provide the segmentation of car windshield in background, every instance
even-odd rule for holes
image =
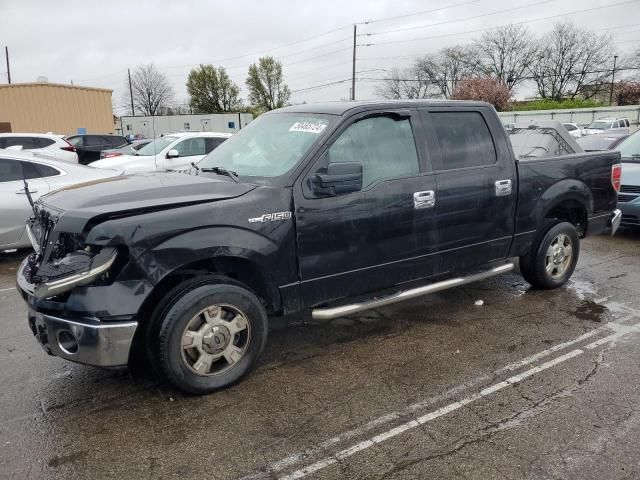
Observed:
[[[149,143],[136,152],[135,153],[136,155],[145,156],[151,156],[156,154],[162,151],[172,143],[178,139],[177,137],[166,136],[168,137],[160,137]]]
[[[591,129],[596,129],[603,130],[611,128],[611,122],[605,121],[596,121],[592,123],[591,123],[588,128]]]
[[[619,150],[623,159],[627,161],[636,161],[640,162],[640,131],[632,135],[622,142],[620,144],[616,150]]]
[[[322,135],[336,121],[331,115],[306,114],[273,113],[263,115],[238,132],[210,153],[198,164],[198,168],[207,168],[222,167],[241,176],[270,178],[280,176],[291,170],[305,155]]]
[[[590,135],[576,139],[576,142],[586,151],[602,151],[611,149],[620,142],[623,137],[617,136],[611,136],[604,134],[600,134],[596,135]]]

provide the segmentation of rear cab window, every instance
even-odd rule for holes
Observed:
[[[478,111],[432,111],[428,113],[440,147],[441,154],[432,158],[434,170],[439,171],[494,165],[497,161],[497,153],[491,132],[482,114]]]

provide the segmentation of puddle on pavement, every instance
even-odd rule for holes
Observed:
[[[594,301],[590,300],[583,300],[573,313],[578,319],[583,320],[591,321],[600,323],[604,321],[606,316],[606,312],[608,311],[607,307]]]

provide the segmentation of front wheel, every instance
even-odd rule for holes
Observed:
[[[579,236],[574,226],[567,222],[559,222],[551,227],[532,247],[530,253],[520,258],[520,270],[525,280],[536,288],[547,289],[558,288],[567,282],[573,273],[578,260],[580,249]]]
[[[198,284],[180,291],[169,307],[165,309],[158,323],[159,327],[156,339],[157,359],[161,371],[169,382],[182,391],[195,394],[205,394],[228,386],[236,382],[254,366],[266,342],[268,326],[266,313],[259,300],[252,292],[229,279],[229,284],[217,279],[210,283]]]

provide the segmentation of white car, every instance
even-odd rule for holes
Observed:
[[[563,123],[562,125],[566,128],[570,135],[575,138],[581,138],[583,135],[581,128],[576,124],[574,123]]]
[[[613,133],[617,132],[624,133],[629,133],[630,124],[628,119],[624,118],[604,118],[592,122],[584,131],[584,135],[599,134],[604,132]]]
[[[24,185],[25,179],[33,202],[43,195],[60,188],[88,181],[97,181],[118,175],[117,171],[95,169],[80,165],[60,161],[29,152],[6,150],[0,150],[0,251],[29,247],[31,244],[26,232],[25,225],[28,218],[33,214]]]
[[[11,147],[21,147],[22,150],[29,151],[47,156],[61,161],[73,163],[78,163],[78,157],[75,147],[65,140],[62,135],[33,133],[0,133],[0,149],[5,149]]]
[[[184,170],[190,167],[192,163],[196,163],[232,135],[227,133],[201,132],[182,132],[169,134],[159,137],[139,150],[135,154],[118,156],[99,160],[90,164],[91,167],[114,169],[124,174],[173,170]]]

